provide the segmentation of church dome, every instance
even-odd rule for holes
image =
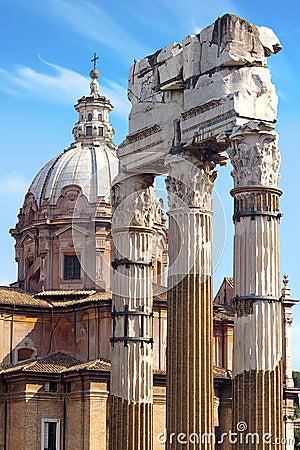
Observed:
[[[78,120],[73,129],[75,141],[68,149],[48,162],[38,173],[29,187],[29,192],[34,195],[38,207],[47,204],[51,206],[56,205],[64,187],[71,185],[78,185],[89,202],[94,203],[101,199],[107,202],[109,201],[111,182],[118,173],[118,160],[116,154],[116,147],[112,141],[114,131],[109,121],[109,114],[113,108],[110,100],[99,94],[99,85],[97,81],[99,74],[98,70],[94,68],[91,72],[90,94],[80,98],[75,106],[79,116]]]
[[[109,201],[111,182],[118,173],[118,161],[114,147],[104,142],[97,145],[86,145],[83,143],[76,143],[64,152],[51,160],[38,172],[28,190],[34,195],[38,208],[47,202],[52,206],[57,204],[57,201],[61,194],[63,187],[70,185],[77,185],[81,187],[83,193],[91,204],[95,202],[102,197],[105,201]]]

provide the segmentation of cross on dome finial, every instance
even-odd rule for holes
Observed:
[[[99,58],[96,54],[95,52],[94,55],[93,59],[91,59],[91,62],[93,62],[94,66],[90,73],[90,76],[92,80],[96,80],[100,75],[100,73],[96,67],[96,63]]]
[[[94,58],[90,61],[94,63],[94,69],[96,69],[96,62],[99,58],[96,54],[95,52],[94,54]]]
[[[99,78],[100,74],[96,67],[96,63],[99,58],[96,54],[95,52],[94,55],[93,59],[91,59],[91,62],[93,62],[94,66],[90,73],[90,78],[91,76],[92,81],[90,84],[91,91],[91,95],[94,95],[96,98],[99,94],[99,85],[97,81],[97,78]]]

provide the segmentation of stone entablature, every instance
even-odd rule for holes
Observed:
[[[265,27],[257,27],[234,15],[226,14],[196,35],[190,35],[183,40],[182,44],[174,43],[159,50],[155,53],[135,62],[129,73],[128,96],[133,106],[129,116],[129,132],[125,140],[118,149],[118,155],[126,171],[152,169],[152,173],[165,173],[164,160],[169,151],[182,146],[189,148],[219,148],[223,145],[216,140],[220,134],[231,133],[234,127],[243,125],[252,119],[274,124],[276,120],[277,98],[269,70],[266,66],[266,57],[281,50],[281,46],[273,31]]]

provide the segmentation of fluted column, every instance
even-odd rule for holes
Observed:
[[[280,152],[277,145],[278,137],[272,125],[256,121],[251,121],[241,127],[236,128],[230,136],[232,146],[227,150],[233,166],[234,189],[230,192],[234,198],[234,220],[235,226],[234,253],[235,316],[233,358],[233,409],[234,431],[238,433],[238,441],[232,448],[249,450],[280,449],[285,447],[279,442],[283,437],[283,403],[282,364],[282,310],[280,286],[280,253],[279,230],[280,221],[279,198],[282,192],[277,186],[279,179]],[[258,433],[252,438],[246,439],[247,433]]]
[[[212,336],[213,325],[212,306],[213,297],[212,284],[212,190],[217,173],[213,170],[216,164],[211,160],[202,161],[193,157],[173,155],[168,158],[169,175],[166,181],[169,206],[169,240],[168,313],[167,360],[167,449],[178,449],[181,444],[187,449],[213,449],[214,422],[213,418],[214,404]]]
[[[152,265],[151,261],[152,247],[152,230],[155,204],[154,197],[153,176],[140,174],[121,178],[114,185],[112,199],[114,208],[112,234],[115,250],[115,258],[112,264],[114,270],[112,275],[113,307],[112,316],[113,320],[112,343],[110,401],[110,450],[151,450],[153,446],[152,416],[153,412],[153,353],[152,330]]]

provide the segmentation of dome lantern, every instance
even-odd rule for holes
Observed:
[[[90,84],[90,94],[80,98],[74,108],[79,114],[79,118],[73,129],[73,134],[76,142],[88,143],[97,145],[97,143],[105,141],[110,142],[114,135],[114,131],[109,121],[109,113],[114,109],[109,99],[99,94],[99,84],[97,80],[101,74],[96,67],[96,62],[98,58],[94,52],[94,57],[91,61],[94,63],[94,67],[90,72],[91,83]]]

